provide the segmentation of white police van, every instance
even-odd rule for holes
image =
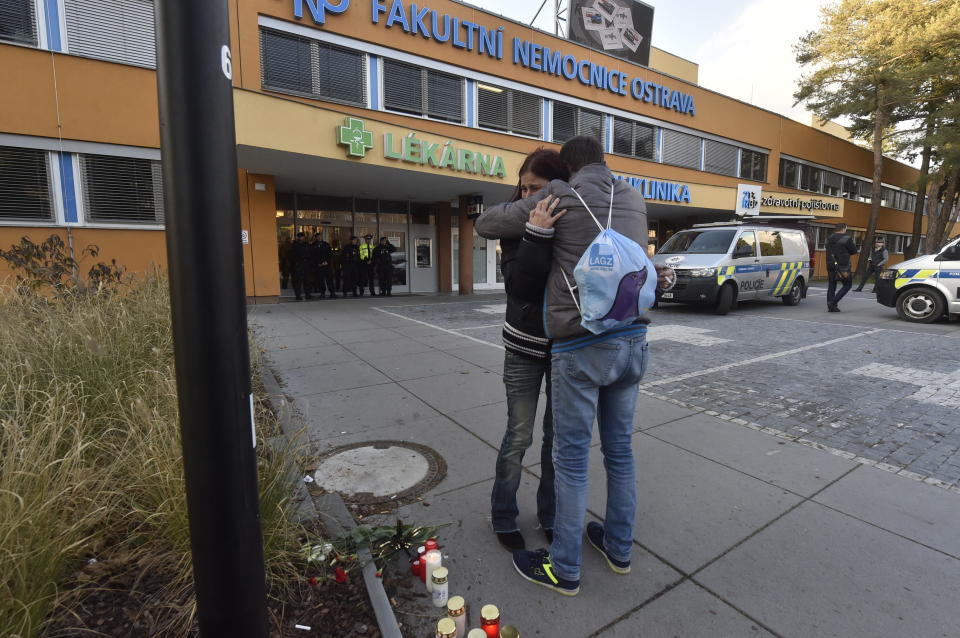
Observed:
[[[943,317],[960,315],[960,238],[956,238],[935,255],[926,255],[908,260],[882,272],[876,288],[878,303],[895,308],[902,319],[913,322],[930,323]]]
[[[676,271],[677,280],[672,289],[661,294],[657,301],[713,305],[716,314],[727,314],[737,301],[780,297],[785,305],[797,305],[806,295],[806,288],[813,272],[807,238],[801,229],[741,221],[697,225],[674,234],[658,251],[653,260],[655,264],[669,266]]]

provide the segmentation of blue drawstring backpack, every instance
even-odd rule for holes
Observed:
[[[572,189],[595,222],[600,230],[580,259],[573,272],[576,286],[572,286],[567,274],[561,270],[568,288],[581,317],[581,325],[596,335],[631,324],[644,315],[654,302],[657,283],[657,274],[653,263],[639,244],[611,228],[614,188],[612,183],[607,225],[605,229],[577,191]],[[579,302],[575,293],[576,289],[579,293]]]

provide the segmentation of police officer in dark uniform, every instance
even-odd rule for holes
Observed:
[[[380,296],[392,296],[392,282],[394,266],[393,265],[392,253],[396,251],[396,247],[391,244],[387,237],[381,237],[378,245],[374,248],[372,260],[377,277],[380,291]]]
[[[360,268],[358,238],[352,235],[350,243],[342,247],[340,254],[340,263],[343,281],[342,286],[342,293],[345,298],[349,291],[354,298],[358,296],[357,292],[359,283],[359,270]],[[360,293],[362,296],[362,287]]]
[[[306,235],[302,232],[296,233],[296,239],[290,250],[290,258],[292,269],[292,283],[297,301],[301,301],[305,295],[308,300],[312,299],[310,292],[311,260],[311,248],[306,242]]]
[[[323,299],[328,287],[330,291],[330,298],[336,298],[331,265],[333,254],[330,244],[324,241],[320,233],[315,233],[315,240],[311,246],[312,250],[313,271],[315,291],[319,292],[319,297]]]
[[[374,279],[375,269],[373,258],[373,254],[376,247],[371,241],[373,236],[367,233],[364,237],[364,242],[358,246],[360,266],[360,279],[359,283],[360,291],[360,296],[363,296],[365,287],[368,287],[371,296],[376,296]]]

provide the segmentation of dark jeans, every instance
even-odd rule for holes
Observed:
[[[292,272],[292,285],[297,299],[301,299],[305,292],[308,297],[310,294],[309,269],[306,264],[302,266],[295,266]]]
[[[867,270],[864,275],[856,291],[861,291],[869,278],[871,274],[875,275],[874,287],[876,287],[876,283],[879,279],[880,274],[883,268],[884,267],[876,265],[871,262],[868,266]]]
[[[828,278],[827,301],[828,305],[834,305],[839,304],[840,300],[850,291],[853,281],[852,273],[845,279],[841,279],[836,271],[829,271]],[[836,289],[838,282],[842,285],[838,293]]]
[[[360,289],[362,293],[365,287],[369,288],[370,295],[375,295],[375,270],[373,264],[367,263],[362,263],[360,266]]]
[[[543,438],[541,448],[541,474],[537,495],[537,513],[540,524],[544,529],[553,529],[556,503],[552,452],[553,440],[552,394],[549,361],[539,361],[506,351],[504,363],[504,379],[507,397],[507,425],[496,463],[496,474],[491,497],[493,529],[498,533],[518,531],[517,518],[518,514],[517,493],[521,479],[524,453],[532,445],[535,421],[541,383],[545,381],[547,401],[543,422]]]
[[[359,283],[359,280],[358,264],[347,264],[342,267],[342,291],[345,297],[349,292],[356,296]]]
[[[391,265],[385,268],[379,268],[377,271],[377,277],[381,295],[393,292],[392,291],[392,287],[393,269]]]
[[[328,287],[331,296],[335,294],[335,286],[330,265],[325,266],[316,266],[314,273],[314,289],[322,296],[325,294]]]

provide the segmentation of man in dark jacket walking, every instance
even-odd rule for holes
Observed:
[[[826,254],[828,273],[828,285],[827,298],[828,312],[840,312],[838,305],[840,301],[850,290],[852,286],[851,256],[858,253],[858,249],[852,238],[846,234],[847,224],[839,223],[834,228],[834,233],[827,238],[826,245]],[[841,285],[839,292],[837,290],[838,281]]]
[[[870,292],[875,292],[877,283],[884,268],[888,260],[889,255],[883,239],[878,239],[875,244],[875,247],[869,259],[868,267],[856,291],[860,292],[871,275],[874,275],[874,287]]]
[[[290,250],[290,258],[292,270],[292,283],[295,295],[297,301],[302,301],[304,294],[307,300],[312,299],[309,288],[310,284],[310,274],[311,252],[310,246],[306,243],[306,235],[302,232],[296,233],[296,239]]]
[[[553,338],[551,376],[553,385],[554,441],[553,455],[557,499],[553,542],[548,550],[514,552],[514,567],[526,579],[566,595],[576,595],[580,588],[580,570],[583,528],[587,500],[588,455],[594,420],[598,422],[607,480],[607,500],[604,524],[588,523],[586,536],[616,574],[629,573],[636,502],[636,486],[632,445],[633,421],[639,384],[647,364],[646,319],[597,335],[583,329],[577,300],[566,284],[579,260],[599,231],[592,215],[606,220],[608,209],[612,212],[612,228],[644,247],[647,241],[647,220],[643,197],[625,182],[616,179],[603,162],[603,149],[595,138],[582,136],[569,140],[561,150],[561,158],[572,173],[569,183],[556,180],[532,197],[484,213],[475,226],[481,237],[519,238],[528,228],[529,213],[540,200],[551,197],[550,208],[569,211],[550,228],[530,229],[543,236],[553,236],[553,257],[545,295],[546,336]]]

